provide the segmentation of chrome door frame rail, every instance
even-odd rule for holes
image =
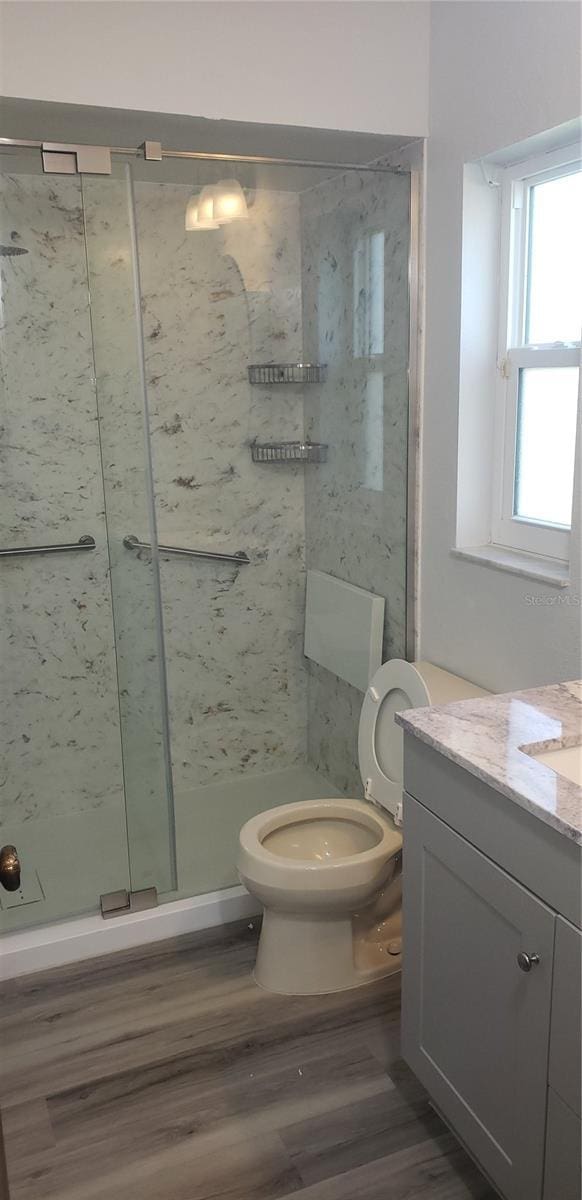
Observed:
[[[77,542],[71,543],[55,544],[27,547],[0,548],[0,557],[29,556],[44,554],[78,551],[90,551],[96,549],[96,542],[92,535],[83,535]]]
[[[249,565],[251,560],[243,550],[234,554],[224,553],[158,544],[158,552],[163,553],[168,553],[201,559],[230,562],[240,565]],[[126,535],[123,540],[124,547],[131,550],[152,550],[151,544],[140,540],[134,535]]]
[[[400,167],[368,163],[364,164],[321,160],[297,159],[282,157],[199,151],[164,149],[160,142],[147,140],[137,147],[94,147],[80,143],[72,144],[69,149],[83,151],[107,150],[111,154],[141,157],[150,162],[160,162],[164,159],[177,159],[277,166],[286,166],[336,170],[342,172],[354,171],[370,173],[407,174],[407,170]],[[4,148],[9,150],[13,148],[36,149],[46,152],[52,144],[41,140],[28,140],[0,137],[0,149]]]

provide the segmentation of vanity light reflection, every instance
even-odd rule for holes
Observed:
[[[190,231],[216,229],[227,223],[248,219],[248,207],[242,187],[235,179],[221,180],[215,185],[206,185],[198,196],[194,196],[188,201],[185,217],[185,230]]]

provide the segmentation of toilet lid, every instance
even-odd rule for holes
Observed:
[[[366,692],[362,707],[359,726],[358,749],[360,770],[366,796],[396,816],[402,799],[403,773],[403,732],[394,722],[394,713],[410,708],[422,707],[430,703],[427,687],[414,665],[403,660],[393,659],[382,665],[374,675]]]

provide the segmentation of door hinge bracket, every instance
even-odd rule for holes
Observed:
[[[42,153],[43,169],[45,173],[76,174],[92,174],[111,175],[111,152],[109,147],[49,142],[44,142],[42,146]]]
[[[143,152],[145,161],[162,161],[163,158],[161,142],[150,140],[145,140],[140,148]]]
[[[158,900],[157,887],[154,886],[136,891],[130,891],[123,889],[100,895],[100,906],[103,919],[109,919],[115,917],[146,910],[158,906]]]

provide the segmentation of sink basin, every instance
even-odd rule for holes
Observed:
[[[582,787],[582,744],[573,746],[547,750],[531,753],[531,757],[551,768],[558,774],[577,784]]]

